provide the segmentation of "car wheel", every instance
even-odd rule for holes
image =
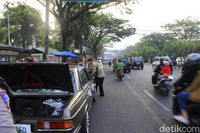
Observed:
[[[93,98],[92,103],[96,102],[96,94]]]
[[[81,126],[81,133],[89,133],[90,127],[89,129],[90,125],[89,116],[89,112],[87,111],[84,118],[83,122]]]

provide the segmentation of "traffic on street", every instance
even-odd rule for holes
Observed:
[[[200,0],[1,0],[0,5],[0,133],[200,133],[200,15],[199,11]]]
[[[116,78],[113,72],[111,67],[105,66],[106,75],[105,82],[105,98],[100,98],[102,97],[97,98],[97,103],[94,104],[91,111],[91,132],[94,133],[139,133],[137,132],[146,133],[159,133],[162,126],[170,127],[172,125],[177,125],[177,122],[173,119],[172,114],[172,89],[169,96],[163,96],[156,93],[151,82],[151,77],[153,73],[152,65],[148,64],[144,66],[144,70],[134,70],[130,73],[126,74],[123,80],[119,82]],[[174,69],[174,74],[175,80],[179,78],[182,72],[178,69]]]

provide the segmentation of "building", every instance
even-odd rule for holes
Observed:
[[[15,62],[19,56],[20,50],[22,49],[18,48],[8,45],[0,44],[0,63],[5,62]]]

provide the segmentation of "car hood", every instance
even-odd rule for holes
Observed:
[[[13,64],[0,64],[0,76],[5,79],[5,80],[9,86],[12,90],[12,92],[15,88],[26,89],[37,89],[54,88],[58,88],[62,90],[62,91],[66,91],[73,92],[73,90],[69,68],[67,64],[55,63],[15,63]]]

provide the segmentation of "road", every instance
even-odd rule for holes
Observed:
[[[132,70],[132,72],[127,74],[126,75],[123,81],[117,81],[115,76],[111,69],[111,67],[105,66],[106,78],[104,83],[105,97],[98,97],[97,101],[93,104],[90,115],[90,132],[93,133],[159,133],[159,130],[163,125],[168,126],[174,125],[176,124],[172,117],[171,109],[172,103],[172,98],[171,94],[167,97],[162,96],[155,93],[152,86],[151,81],[151,76],[153,73],[151,65],[145,65],[144,70]],[[176,79],[180,76],[180,70],[175,70],[174,75]]]

